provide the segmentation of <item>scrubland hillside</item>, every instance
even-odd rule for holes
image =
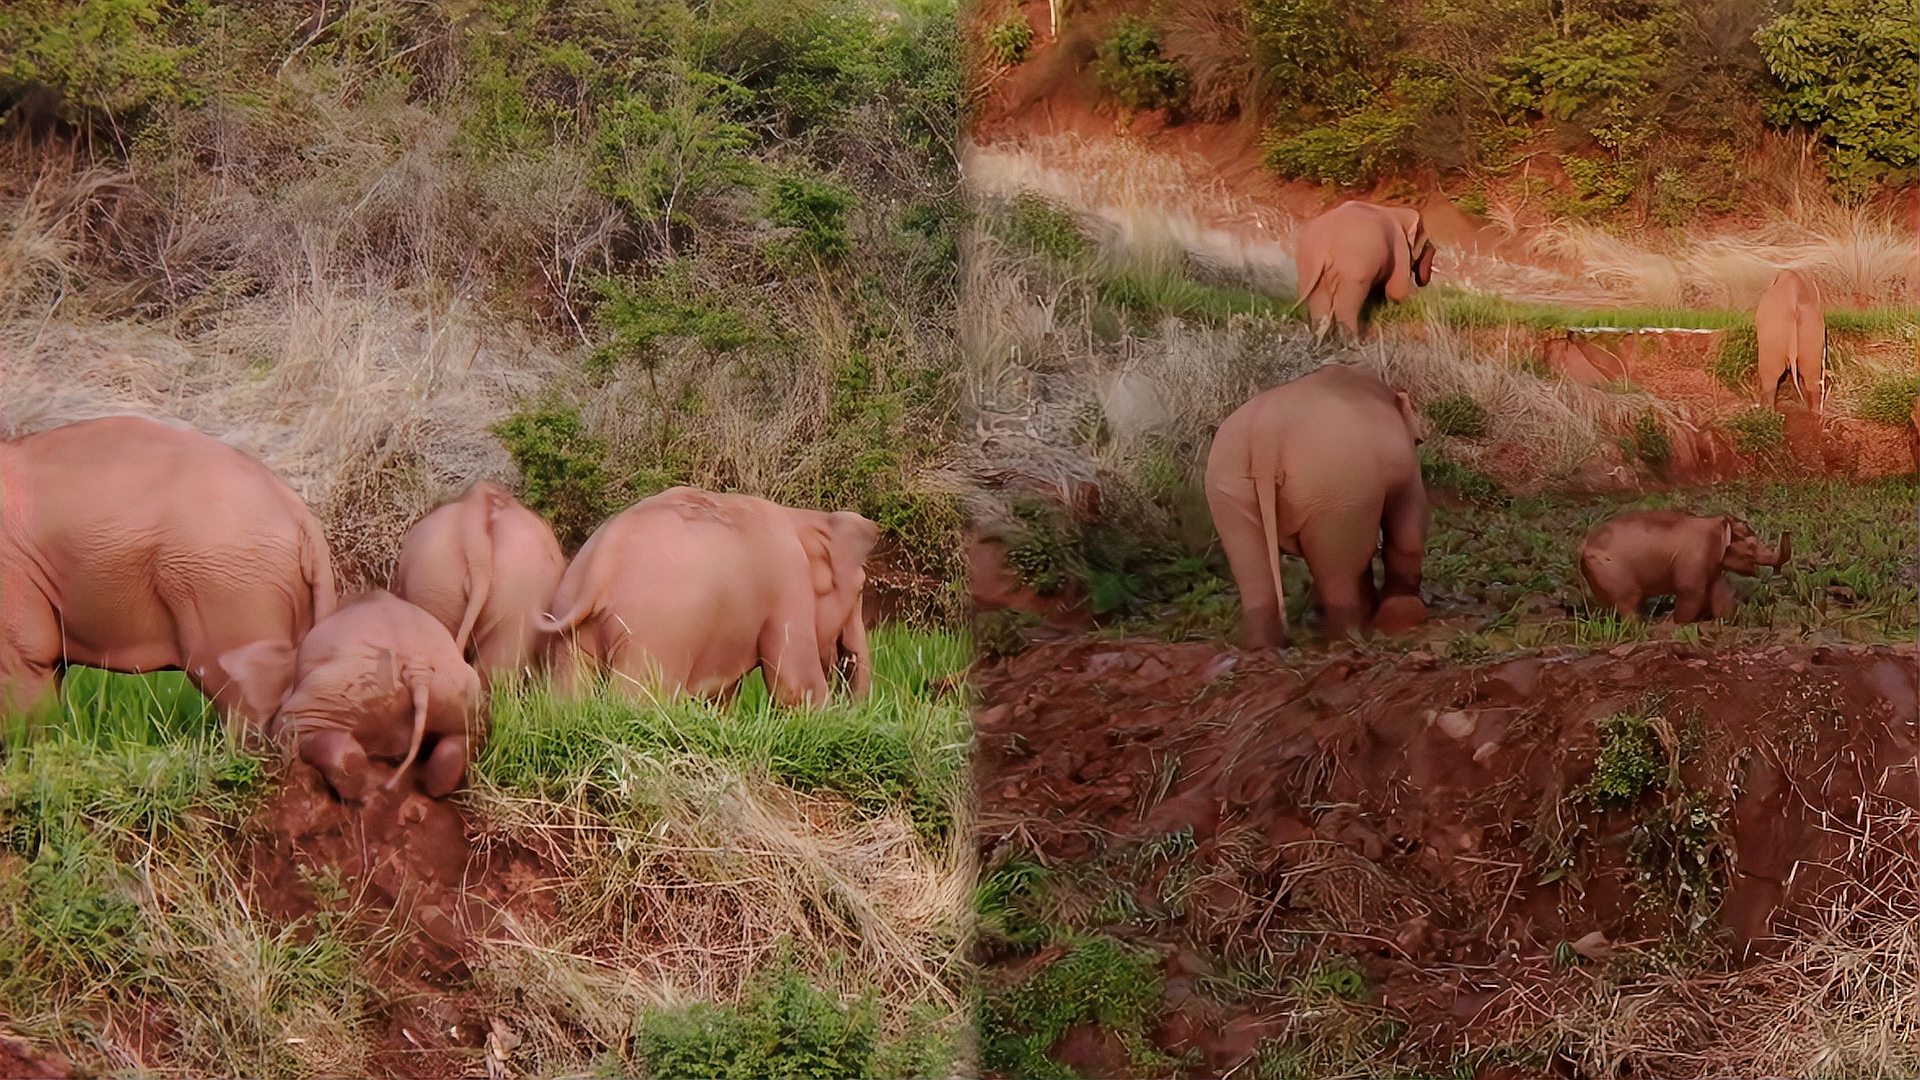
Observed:
[[[500,479],[554,523],[569,551],[608,513],[675,482],[756,493],[795,505],[861,510],[884,529],[870,588],[877,628],[875,698],[807,715],[769,706],[756,680],[733,706],[551,703],[537,687],[495,700],[493,738],[460,796],[344,810],[303,773],[235,750],[179,677],[71,677],[62,724],[0,751],[0,1073],[191,1075],[698,1075],[947,1076],[965,1056],[967,813],[958,504],[943,471],[956,430],[954,115],[960,81],[953,5],[820,0],[265,3],[246,0],[32,0],[0,9],[0,436],[122,410],[178,419],[260,455],[319,512],[347,588],[384,583],[408,522],[477,478]]]

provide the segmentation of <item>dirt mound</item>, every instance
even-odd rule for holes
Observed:
[[[1350,652],[1295,666],[1273,655],[1220,651],[1210,646],[1085,640],[1039,647],[981,672],[976,767],[983,866],[1019,852],[1048,864],[1131,866],[1115,876],[1138,910],[1156,913],[1147,939],[1167,956],[1167,1019],[1154,1038],[1167,1054],[1196,1053],[1210,1076],[1242,1063],[1257,1037],[1285,1033],[1298,1017],[1293,1003],[1208,1001],[1192,992],[1196,968],[1255,955],[1301,971],[1332,951],[1352,958],[1365,972],[1372,1002],[1407,1024],[1407,1040],[1443,1054],[1520,1000],[1586,986],[1578,957],[1603,957],[1622,943],[1681,942],[1726,971],[1778,952],[1782,934],[1873,875],[1858,839],[1877,808],[1916,808],[1916,655],[1913,647],[1759,647],[1717,655],[1679,644],[1626,645],[1604,654],[1544,653],[1471,668],[1443,668],[1431,653],[1391,657]],[[1078,1056],[1101,1041],[1083,1033],[1069,1050]],[[1188,856],[1139,860],[1140,851],[1180,850]],[[1910,880],[1896,903],[1920,908]]]
[[[501,838],[482,836],[457,802],[430,799],[405,785],[393,793],[382,792],[358,809],[335,800],[313,769],[295,764],[276,795],[240,830],[235,862],[247,871],[258,904],[272,916],[292,921],[323,911],[340,912],[387,946],[378,950],[386,1032],[373,1061],[389,1075],[426,1078],[462,1074],[486,1042],[490,1019],[473,1009],[467,987],[477,942],[502,930],[509,915],[552,915],[554,876],[536,855]]]
[[[38,1050],[22,1040],[0,1032],[0,1078],[7,1080],[64,1080],[74,1075],[71,1065],[64,1057],[55,1052]]]

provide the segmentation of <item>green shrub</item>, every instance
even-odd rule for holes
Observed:
[[[542,406],[519,412],[493,429],[513,458],[522,476],[521,499],[550,520],[563,544],[571,549],[584,541],[614,507],[612,486],[604,468],[606,448],[586,432],[577,411],[557,406]]]
[[[1634,178],[1628,175],[1613,160],[1582,155],[1562,155],[1560,162],[1574,188],[1575,199],[1567,208],[1577,211],[1605,211],[1620,206],[1635,190]]]
[[[1376,67],[1388,56],[1394,33],[1385,0],[1249,0],[1246,14],[1253,44],[1254,61],[1266,85],[1283,105],[1309,106],[1332,113],[1346,113],[1365,105],[1378,85],[1387,80],[1375,78]]]
[[[1600,749],[1595,761],[1594,772],[1586,787],[1589,797],[1601,807],[1618,808],[1633,805],[1646,792],[1664,785],[1667,768],[1666,754],[1645,712],[1615,714],[1598,722]]]
[[[1920,384],[1912,374],[1886,373],[1876,377],[1866,386],[1855,409],[1855,415],[1863,419],[1906,428],[1912,423],[1912,408],[1916,395],[1920,393]]]
[[[1015,12],[991,27],[985,37],[986,52],[991,63],[1003,67],[1009,67],[1019,64],[1026,58],[1034,37],[1032,26],[1023,14]]]
[[[1542,32],[1528,48],[1501,58],[1503,73],[1488,80],[1495,99],[1510,109],[1564,120],[1604,111],[1609,106],[1634,105],[1648,93],[1665,60],[1665,51],[1652,25],[1643,22],[1609,23],[1584,13],[1570,22],[1579,29],[1571,37],[1558,32]]]
[[[1664,426],[1651,411],[1637,417],[1629,434],[1623,441],[1623,449],[1632,457],[1657,470],[1663,467],[1671,460],[1672,450],[1671,440]]]
[[[1494,479],[1485,473],[1463,464],[1441,456],[1423,447],[1420,451],[1423,485],[1429,488],[1448,491],[1471,503],[1482,506],[1503,506],[1508,500],[1507,491]]]
[[[186,68],[208,37],[210,8],[205,2],[168,0],[24,0],[0,8],[0,102],[7,102],[27,87],[42,86],[56,94],[60,113],[68,120],[83,122],[102,115],[115,128],[159,104],[197,102],[203,95],[204,82],[189,77]]]
[[[1920,127],[1915,126],[1915,86],[1920,83],[1920,29],[1911,0],[1796,0],[1792,8],[1761,28],[1755,38],[1778,85],[1766,109],[1767,120],[1780,125],[1798,123],[1810,126],[1829,147],[1828,173],[1846,190],[1861,192],[1872,182],[1911,183],[1920,175]]]
[[[1010,240],[1021,247],[1061,262],[1073,262],[1088,252],[1089,245],[1074,214],[1042,196],[1024,192],[1014,200],[1006,220],[1006,229]]]
[[[640,1018],[634,1051],[652,1077],[715,1080],[759,1080],[775,1077],[797,1080],[867,1080],[878,1076],[875,1067],[879,1043],[877,1011],[871,998],[847,1005],[815,988],[800,973],[788,970],[760,983],[739,1005],[696,1004],[683,1009],[651,1011]]]
[[[1073,529],[1064,512],[1050,503],[1034,499],[1019,499],[1011,507],[1017,526],[1007,542],[1005,559],[1018,580],[1042,595],[1051,595],[1064,589],[1074,577]]]
[[[1464,393],[1452,393],[1433,399],[1422,406],[1422,412],[1437,433],[1446,436],[1472,439],[1482,436],[1488,431],[1489,419],[1486,409],[1477,400]]]
[[[1745,411],[1726,421],[1726,426],[1734,434],[1737,451],[1747,455],[1758,455],[1777,449],[1785,443],[1784,414],[1772,409],[1754,408]]]
[[[1351,187],[1369,183],[1395,167],[1405,164],[1409,136],[1416,130],[1418,116],[1385,103],[1358,110],[1328,125],[1314,127],[1270,141],[1265,156],[1267,164],[1284,175]]]
[[[601,299],[594,312],[595,323],[609,336],[587,359],[588,370],[604,373],[628,363],[651,367],[662,344],[677,339],[692,340],[714,352],[730,352],[756,343],[762,336],[743,311],[723,295],[695,286],[684,271],[676,265],[660,276],[648,279],[608,278],[595,283]]]
[[[752,131],[728,118],[728,112],[751,99],[746,90],[728,79],[705,72],[682,69],[656,94],[617,98],[600,106],[596,118],[593,187],[612,199],[637,223],[689,227],[699,222],[699,212],[711,199],[746,182],[753,170],[745,153],[753,144]]]
[[[852,247],[846,220],[856,201],[853,192],[830,179],[800,173],[788,173],[774,178],[766,199],[766,211],[774,226],[790,231],[777,246],[785,253],[833,265],[846,256]]]
[[[1117,20],[1112,33],[1099,48],[1095,70],[1105,89],[1129,109],[1144,110],[1179,107],[1186,92],[1187,74],[1179,65],[1162,56],[1157,32],[1151,23],[1130,13]]]
[[[1066,1031],[1085,1024],[1097,1024],[1119,1037],[1135,1054],[1151,1054],[1145,1031],[1160,1003],[1162,976],[1158,959],[1151,953],[1104,935],[1081,939],[1063,955],[1021,983],[986,993],[979,1009],[982,1065],[990,1069],[1030,1078],[1069,1078],[1078,1074],[1052,1060],[1048,1052]]]
[[[1723,385],[1738,392],[1750,392],[1757,377],[1757,341],[1752,323],[1748,321],[1724,331],[1717,351],[1711,365],[1712,374]]]

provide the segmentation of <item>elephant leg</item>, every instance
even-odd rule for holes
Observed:
[[[1428,508],[1422,492],[1405,488],[1389,497],[1382,523],[1382,553],[1385,576],[1381,602],[1370,612],[1377,628],[1390,633],[1408,629],[1426,620],[1427,612],[1421,594],[1424,552],[1429,526]]]
[[[1690,586],[1682,585],[1676,591],[1676,601],[1673,617],[1676,624],[1687,624],[1699,622],[1709,603],[1709,587],[1704,585]]]
[[[425,794],[436,799],[445,797],[458,788],[467,771],[470,745],[466,736],[450,735],[439,738],[421,766],[419,775],[421,787]]]
[[[1336,291],[1333,298],[1333,307],[1335,318],[1348,342],[1357,341],[1361,332],[1361,318],[1367,295],[1366,290],[1352,285],[1343,283]]]
[[[61,634],[58,617],[50,604],[10,574],[0,581],[0,721],[16,715],[34,728],[51,719],[59,708]]]
[[[25,722],[28,730],[32,730],[50,722],[60,708],[60,688],[59,671],[55,664],[24,660],[17,663],[0,665],[0,722],[16,718]],[[6,743],[6,728],[0,725],[0,746]]]
[[[796,622],[785,626],[776,624],[763,631],[760,644],[761,667],[770,693],[780,705],[817,707],[826,703],[831,692],[813,629]]]
[[[1729,620],[1733,618],[1738,608],[1738,600],[1730,583],[1723,577],[1715,581],[1709,593],[1709,608],[1712,618],[1719,620]]]
[[[1241,600],[1240,643],[1243,648],[1258,650],[1284,646],[1281,601],[1275,590],[1265,535],[1251,479],[1236,478],[1208,485],[1206,493],[1210,511]]]
[[[1763,357],[1758,364],[1759,402],[1762,407],[1770,410],[1775,408],[1779,383],[1787,368],[1785,358]]]
[[[1368,539],[1354,537],[1352,528],[1342,528],[1325,520],[1311,523],[1301,532],[1301,549],[1312,574],[1314,588],[1324,613],[1327,638],[1335,640],[1344,639],[1352,632],[1365,626],[1371,614],[1359,585],[1362,568],[1370,569],[1375,549]],[[1377,512],[1368,519],[1377,520]]]
[[[1309,325],[1312,330],[1316,344],[1323,342],[1331,329],[1333,321],[1333,307],[1330,290],[1321,286],[1317,286],[1307,297],[1307,308],[1309,316]]]
[[[369,760],[362,745],[348,732],[329,730],[308,733],[301,741],[298,757],[320,772],[328,785],[343,802],[356,805],[364,801],[372,785]]]

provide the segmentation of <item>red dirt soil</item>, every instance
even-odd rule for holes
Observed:
[[[1154,1038],[1169,1055],[1198,1051],[1203,1076],[1244,1064],[1260,1038],[1286,1035],[1296,1003],[1222,1005],[1192,991],[1204,958],[1267,954],[1304,968],[1324,949],[1352,956],[1367,974],[1372,1002],[1408,1023],[1407,1041],[1444,1058],[1483,1023],[1527,995],[1575,993],[1591,976],[1555,968],[1554,953],[1598,930],[1611,943],[1650,943],[1677,929],[1673,905],[1643,904],[1627,837],[1659,798],[1602,812],[1580,796],[1599,746],[1595,722],[1663,693],[1672,791],[1701,792],[1719,811],[1723,898],[1694,944],[1715,936],[1729,967],[1779,950],[1781,933],[1863,876],[1848,837],[1867,804],[1920,806],[1916,769],[1920,685],[1914,647],[1759,647],[1718,654],[1670,643],[1623,646],[1605,654],[1544,653],[1471,668],[1444,668],[1431,653],[1371,657],[1352,651],[1290,665],[1277,655],[1222,651],[1207,645],[1081,640],[1038,647],[980,672],[975,760],[982,866],[1018,852],[1052,866],[1124,859],[1143,845],[1191,828],[1195,877],[1177,905],[1160,895],[1172,862],[1124,874],[1143,910],[1169,912],[1154,931],[1110,927],[1115,935],[1144,934],[1166,957],[1166,1020]],[[1098,1033],[1075,1032],[1054,1054],[1083,1062],[1107,1043]],[[1544,883],[1552,852],[1573,857],[1566,876]]]

